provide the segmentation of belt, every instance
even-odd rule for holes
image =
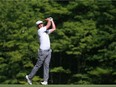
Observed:
[[[40,49],[40,51],[50,51],[52,49],[44,50]]]

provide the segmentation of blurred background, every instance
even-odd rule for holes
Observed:
[[[49,84],[116,84],[116,0],[0,0],[0,84],[27,84],[25,79],[25,75],[29,73],[37,61],[37,57],[39,46],[36,23],[37,20],[41,20],[45,23],[44,19],[48,17],[53,17],[56,24],[57,30],[50,35],[51,41],[51,46],[53,51],[52,53],[52,57],[50,65],[50,73]],[[38,84],[42,80],[43,74],[43,68],[41,67],[34,78],[33,81],[34,84]]]

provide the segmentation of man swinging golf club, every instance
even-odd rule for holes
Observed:
[[[38,28],[38,35],[40,43],[40,46],[38,54],[38,59],[35,66],[33,68],[31,72],[29,73],[31,74],[26,75],[27,82],[31,85],[32,85],[32,79],[38,70],[41,66],[43,63],[44,68],[44,72],[43,77],[44,81],[40,83],[43,85],[47,85],[48,84],[49,74],[49,65],[51,57],[51,53],[50,44],[49,34],[53,32],[53,31],[57,29],[56,28],[55,24],[53,20],[53,18],[49,17],[51,18],[44,19],[47,21],[47,25],[45,26],[43,25],[43,21],[37,21],[36,24]],[[49,29],[49,28],[52,24],[52,29]]]

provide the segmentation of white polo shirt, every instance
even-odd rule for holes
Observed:
[[[38,33],[40,44],[40,49],[42,50],[46,50],[50,49],[50,41],[49,37],[48,33],[49,35],[49,30],[46,29],[46,27],[41,27],[43,28],[38,29]]]

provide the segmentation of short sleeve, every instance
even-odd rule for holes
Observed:
[[[48,34],[50,34],[50,30],[48,30],[44,31]]]

